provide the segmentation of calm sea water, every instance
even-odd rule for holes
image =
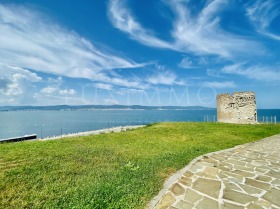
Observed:
[[[195,121],[200,122],[205,120],[212,121],[216,121],[216,110],[96,110],[92,111],[32,111],[0,112],[0,139],[25,135],[30,134],[37,134],[38,137],[47,137],[64,134],[95,130],[118,126],[146,124],[163,121]],[[258,116],[259,122],[266,121],[271,121],[271,116],[276,116],[278,124],[280,121],[280,109],[275,110],[258,110]]]

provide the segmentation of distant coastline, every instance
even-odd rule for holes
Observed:
[[[87,111],[102,110],[213,110],[217,108],[204,107],[202,106],[154,106],[128,105],[79,105],[75,106],[67,105],[55,105],[53,106],[4,106],[0,106],[0,110],[1,112],[12,111],[70,111],[83,110]]]

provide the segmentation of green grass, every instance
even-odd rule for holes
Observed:
[[[194,158],[203,154],[231,147],[280,133],[280,125],[241,125],[210,123],[160,123],[127,132],[103,134],[85,137],[68,138],[51,141],[29,141],[17,143],[0,144],[0,208],[144,208],[149,201],[158,193],[167,177],[188,164]]]

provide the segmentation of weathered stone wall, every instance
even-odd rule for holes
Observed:
[[[256,100],[255,93],[253,92],[237,92],[232,94],[221,94],[217,96],[217,116],[218,122],[235,123],[243,123],[241,124],[256,123],[257,121],[257,117]]]

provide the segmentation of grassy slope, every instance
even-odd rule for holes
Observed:
[[[53,141],[27,142],[4,144],[0,144],[0,208],[21,208],[25,207],[40,208],[143,208],[151,198],[157,194],[166,178],[177,170],[187,165],[190,160],[202,154],[231,147],[275,134],[280,133],[280,125],[240,125],[209,123],[160,123],[143,128],[127,132],[106,134],[85,137],[67,138]]]

